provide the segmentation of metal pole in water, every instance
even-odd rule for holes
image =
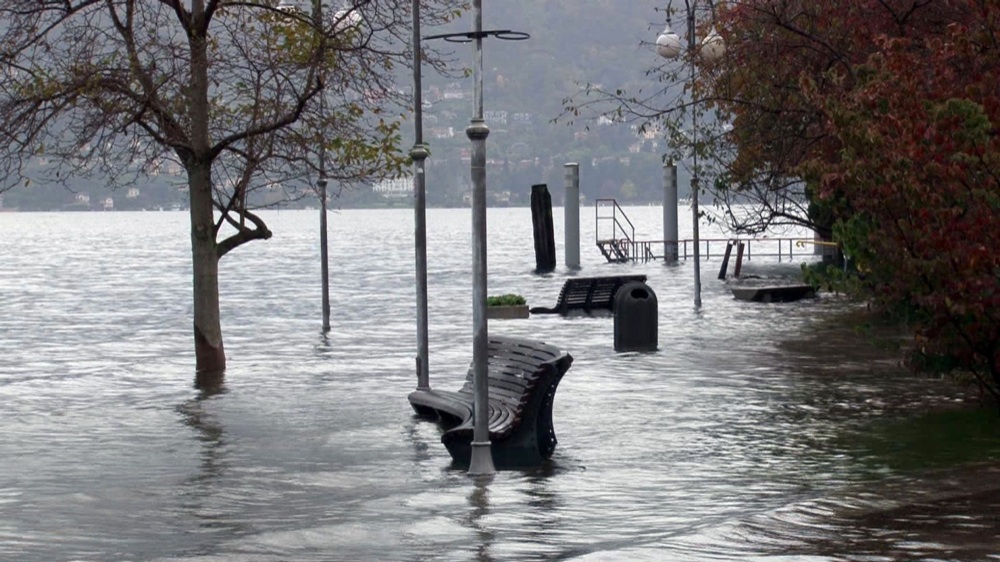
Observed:
[[[577,270],[580,266],[580,210],[579,163],[566,163],[564,167],[564,184],[565,188],[564,203],[564,221],[565,253],[566,267]]]
[[[488,352],[488,328],[486,314],[487,262],[486,175],[486,142],[489,132],[483,118],[482,0],[474,0],[474,41],[475,45],[474,76],[475,85],[474,100],[474,115],[466,133],[472,144],[471,167],[471,177],[473,185],[472,210],[473,270],[473,370],[474,396],[474,423],[470,465],[468,474],[474,476],[487,476],[495,473],[489,437],[489,397],[487,356]]]
[[[327,223],[327,185],[325,161],[325,138],[321,138],[319,149],[319,178],[317,185],[320,201],[320,235],[321,257],[322,297],[322,331],[325,333],[330,331],[330,310]],[[314,0],[313,7],[313,23],[318,30],[322,25],[322,5],[321,0]],[[325,119],[325,78],[321,75],[319,80],[324,80],[323,87],[319,93],[320,97],[319,102],[321,119]],[[325,44],[321,43],[321,50]]]
[[[416,297],[417,335],[417,355],[416,362],[418,391],[430,389],[429,378],[428,307],[426,237],[426,208],[425,161],[429,156],[429,152],[423,144],[422,135],[422,91],[421,68],[420,11],[420,0],[412,0],[413,32],[412,41],[413,45],[414,113],[415,139],[410,154],[414,164],[414,198]]]
[[[700,214],[699,209],[699,190],[697,142],[697,99],[693,99],[692,108],[692,156],[693,162],[691,182],[692,201],[694,258],[694,304],[696,308],[700,308],[702,304],[701,293],[699,223]],[[696,29],[696,18],[694,9],[688,9],[688,48],[689,56],[693,57],[697,47],[695,35]],[[697,96],[694,87],[696,77],[693,58],[690,62],[690,79],[692,86],[692,97]]]
[[[441,39],[458,42],[474,41],[475,53],[473,66],[475,86],[474,101],[474,113],[466,133],[472,144],[471,165],[471,177],[473,185],[472,209],[473,315],[473,438],[471,444],[471,456],[468,474],[472,476],[489,476],[496,472],[492,457],[489,428],[488,329],[486,314],[487,268],[486,168],[486,153],[485,142],[490,132],[483,118],[483,63],[482,40],[490,36],[506,40],[524,40],[530,37],[527,33],[509,30],[482,31],[482,0],[474,0],[474,29],[470,32],[427,36],[424,40]]]
[[[322,328],[323,332],[328,332],[331,330],[330,319],[330,302],[329,281],[327,219],[327,181],[323,176],[321,171],[321,179],[317,183],[320,194],[321,209],[320,210],[320,234],[321,256],[322,298]]]

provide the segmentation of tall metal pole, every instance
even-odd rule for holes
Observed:
[[[474,68],[475,91],[474,96],[474,114],[466,133],[472,144],[471,175],[473,186],[472,209],[473,279],[473,362],[474,402],[474,424],[469,475],[476,476],[493,475],[495,471],[489,438],[489,397],[487,356],[488,350],[488,329],[486,315],[487,254],[486,236],[487,232],[486,213],[486,161],[485,142],[490,132],[483,119],[483,103],[482,0],[474,0],[474,31],[473,38],[475,43]]]
[[[327,185],[325,161],[325,137],[321,135],[320,144],[318,153],[319,163],[319,178],[317,182],[317,188],[320,201],[320,236],[322,291],[322,329],[324,333],[330,331],[330,306],[328,252],[327,225]],[[316,30],[322,30],[322,0],[313,0],[313,22]],[[325,118],[325,76],[320,72],[321,87],[320,96],[320,113],[321,119]],[[325,38],[321,38],[320,47],[322,58],[320,64],[325,64]]]
[[[412,40],[413,47],[414,113],[415,136],[414,145],[410,152],[414,167],[414,203],[416,295],[417,335],[417,350],[416,365],[418,390],[429,390],[429,348],[428,337],[426,227],[425,159],[429,156],[429,152],[423,144],[422,108],[421,51],[420,24],[420,0],[412,0],[413,33]]]
[[[320,236],[322,291],[322,329],[324,333],[331,331],[330,318],[330,303],[329,280],[327,225],[327,181],[321,165],[320,180],[317,182],[320,198],[321,207],[320,212]]]
[[[693,227],[694,285],[694,303],[696,308],[700,308],[702,304],[701,293],[700,264],[699,214],[699,185],[697,144],[698,140],[697,129],[697,105],[695,81],[695,71],[694,58],[697,46],[695,38],[696,24],[696,17],[695,12],[697,1],[688,8],[688,50],[690,69],[690,78],[692,90],[692,148],[693,164],[691,180]]]

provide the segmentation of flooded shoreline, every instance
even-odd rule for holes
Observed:
[[[659,351],[616,354],[610,316],[542,317],[490,322],[491,333],[539,339],[570,351],[575,362],[560,384],[552,412],[559,443],[549,465],[538,471],[503,471],[483,487],[452,466],[436,425],[416,418],[405,398],[416,385],[411,215],[405,211],[344,211],[331,216],[332,274],[333,332],[322,336],[319,327],[319,268],[315,213],[291,211],[269,214],[274,239],[227,257],[221,271],[223,322],[230,369],[218,394],[195,390],[191,340],[189,231],[184,213],[14,214],[0,222],[0,235],[10,243],[0,275],[0,321],[5,344],[0,360],[0,395],[4,396],[0,448],[0,559],[34,562],[107,560],[209,562],[487,560],[979,560],[996,544],[995,489],[987,485],[1000,459],[999,427],[970,405],[970,391],[951,380],[917,376],[900,366],[898,350],[874,344],[843,315],[855,305],[832,295],[779,305],[738,302],[705,266],[702,309],[693,309],[691,264],[606,264],[595,247],[583,252],[583,270],[533,274],[530,213],[525,209],[490,209],[490,293],[522,293],[531,305],[553,303],[564,280],[573,275],[645,274],[659,301]],[[470,227],[467,210],[428,211],[430,374],[432,388],[460,387],[471,358]],[[747,273],[777,279],[798,274],[798,265],[754,260],[744,265]],[[657,225],[661,209],[629,209],[637,225]],[[593,240],[593,225],[584,224],[581,240]]]

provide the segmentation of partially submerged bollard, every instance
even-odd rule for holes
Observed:
[[[647,284],[639,282],[631,282],[622,286],[615,295],[614,306],[614,347],[616,351],[655,351],[658,346],[658,302],[655,294]]]
[[[547,184],[536,184],[531,187],[531,205],[536,263],[536,272],[552,272],[556,266],[556,253],[554,239],[554,230],[551,197],[547,188]]]
[[[580,269],[580,230],[579,165],[575,163],[566,163],[564,167],[564,184],[565,188],[564,203],[564,250],[566,266],[571,269]]]

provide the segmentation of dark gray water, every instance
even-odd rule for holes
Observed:
[[[184,213],[2,214],[0,222],[0,560],[276,561],[281,560],[983,560],[1000,544],[992,464],[964,464],[998,458],[1000,437],[979,418],[928,418],[923,412],[961,403],[966,392],[947,381],[918,379],[899,368],[893,351],[873,345],[842,316],[853,306],[833,295],[781,306],[738,303],[715,277],[718,261],[703,266],[704,307],[693,309],[691,265],[607,265],[593,244],[593,215],[583,211],[583,275],[645,272],[660,301],[659,353],[614,353],[611,317],[540,317],[490,322],[490,333],[536,337],[566,348],[576,360],[559,388],[554,415],[559,444],[550,465],[538,471],[501,473],[483,487],[452,467],[434,424],[414,419],[405,397],[414,386],[415,325],[411,210],[333,212],[330,218],[333,332],[320,335],[317,212],[285,211],[267,215],[276,237],[235,251],[222,264],[222,308],[229,368],[224,392],[207,396],[193,388],[189,237]],[[458,387],[471,357],[470,223],[469,210],[430,210],[429,229],[431,384]],[[519,292],[533,305],[552,305],[568,272],[534,276],[529,209],[491,209],[490,214],[490,294]],[[659,207],[628,209],[643,237],[659,238]],[[794,276],[797,265],[754,260],[746,271],[768,277]],[[562,214],[556,209],[556,240],[562,245]]]

